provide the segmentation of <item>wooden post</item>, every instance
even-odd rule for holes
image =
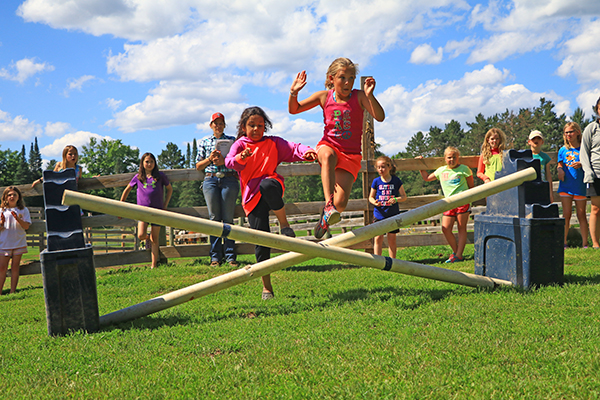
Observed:
[[[369,198],[371,186],[371,182],[375,179],[377,175],[375,172],[373,164],[375,147],[374,132],[374,118],[365,110],[363,115],[362,156],[362,160],[366,162],[366,171],[362,173],[362,190],[364,200]],[[368,203],[368,208],[364,213],[364,226],[370,225],[373,221],[373,207],[369,201]],[[361,90],[364,90],[364,85],[366,80],[370,76],[361,76]],[[374,251],[370,248],[365,250],[366,252],[371,253]],[[373,241],[372,237],[370,240]]]
[[[216,277],[200,283],[103,316],[99,319],[102,326],[134,319],[171,307],[280,270],[315,257],[323,257],[384,270],[471,286],[492,286],[511,284],[509,282],[476,275],[373,255],[342,248],[350,246],[423,219],[519,185],[526,181],[535,179],[537,175],[534,168],[528,168],[486,184],[362,228],[318,243],[311,242],[201,219],[152,208],[144,207],[67,190],[63,194],[63,204],[78,204],[86,209],[131,218],[144,220],[163,225],[177,226],[183,229],[198,230],[199,226],[204,233],[219,236],[228,231],[232,239],[291,251],[281,256]]]

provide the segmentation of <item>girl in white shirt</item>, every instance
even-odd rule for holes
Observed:
[[[9,261],[12,257],[11,272],[11,288],[10,293],[15,293],[17,287],[19,276],[20,263],[22,255],[27,253],[26,231],[32,223],[28,209],[24,206],[24,202],[21,193],[17,187],[13,186],[9,186],[4,190],[0,204],[0,296],[6,279]]]

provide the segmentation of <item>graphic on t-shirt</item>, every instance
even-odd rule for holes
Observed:
[[[335,128],[332,133],[335,138],[350,139],[352,135],[351,128],[351,123],[350,110],[345,110],[342,114],[342,110],[333,110],[333,119]]]
[[[391,205],[389,201],[393,196],[395,185],[391,183],[387,183],[389,184],[382,184],[378,185],[378,191],[379,195],[377,199],[381,204],[381,206],[389,206]]]

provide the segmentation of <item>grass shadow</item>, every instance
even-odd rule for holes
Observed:
[[[436,289],[428,290],[413,288],[408,289],[388,286],[386,287],[371,289],[353,289],[329,295],[333,306],[358,301],[369,301],[369,299],[379,302],[385,302],[403,299],[401,302],[396,302],[396,306],[402,309],[412,310],[418,308],[423,305],[442,300],[453,294],[456,290],[448,289]]]
[[[591,285],[600,284],[600,274],[595,275],[591,276],[586,276],[570,274],[564,274],[564,284]]]

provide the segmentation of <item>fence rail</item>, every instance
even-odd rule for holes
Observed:
[[[150,252],[140,250],[136,230],[136,221],[114,217],[109,215],[93,215],[81,217],[88,242],[92,244],[95,250],[95,263],[98,267],[146,262],[150,262]],[[165,237],[165,245],[160,247],[163,258],[185,257],[202,257],[210,255],[207,235],[199,233],[176,232],[171,227]],[[416,225],[402,230],[397,237],[397,246],[401,247],[446,244],[439,225],[439,217],[435,217]],[[289,221],[300,238],[307,240],[314,240],[313,229],[324,202],[316,202],[290,203],[285,205]],[[365,225],[365,214],[372,213],[373,207],[367,200],[366,198],[350,200],[341,222],[333,226],[334,234],[348,231]],[[124,187],[130,181],[134,173],[79,179],[78,189],[82,191],[107,188]],[[443,158],[418,159],[402,159],[393,161],[398,171],[433,170],[445,163]],[[28,232],[28,244],[38,247],[41,251],[45,246],[45,223],[43,219],[43,209],[34,209],[36,216]],[[308,175],[321,175],[320,167],[317,163],[281,164],[277,170],[284,177]],[[203,174],[193,169],[164,171],[172,182],[203,179]],[[442,195],[412,196],[400,205],[405,209],[413,209],[440,199]],[[171,211],[208,219],[207,207],[186,207],[184,208],[170,208]],[[41,184],[33,188],[29,185],[22,185],[18,187],[26,197],[43,195]],[[40,268],[38,261],[25,265],[21,269],[21,274],[39,273]],[[253,254],[255,246],[239,242],[236,248],[239,254]],[[476,168],[479,156],[462,156],[460,162],[472,168]],[[360,172],[364,174],[375,174],[373,161],[363,161]],[[237,205],[234,215],[239,223],[245,224],[243,208]],[[352,247],[372,251],[373,246],[372,241],[366,241]],[[273,222],[272,233],[279,233],[279,228]],[[469,232],[468,242],[473,243],[473,235]],[[557,153],[549,153],[555,163]]]

